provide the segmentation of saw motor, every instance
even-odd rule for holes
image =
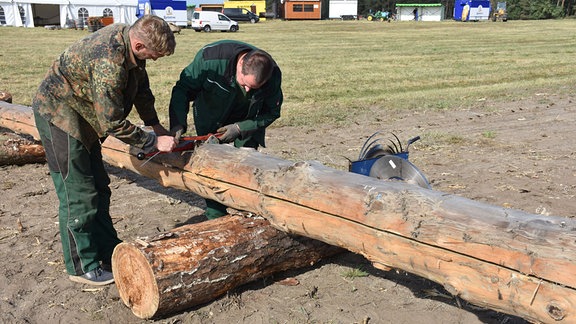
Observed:
[[[361,149],[358,160],[350,162],[349,169],[350,172],[356,173],[384,180],[395,180],[417,185],[424,188],[430,189],[431,187],[428,181],[422,172],[413,164],[409,160],[409,146],[421,138],[419,136],[409,139],[405,148],[397,136],[393,133],[394,140],[388,138],[388,141],[381,137],[381,132],[376,132],[367,139]]]

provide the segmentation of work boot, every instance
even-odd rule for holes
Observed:
[[[78,276],[74,276],[70,275],[69,278],[70,280],[75,282],[98,286],[102,286],[111,284],[114,282],[114,278],[112,272],[106,271],[99,266],[95,269]]]

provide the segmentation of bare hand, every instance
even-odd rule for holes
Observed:
[[[167,135],[163,135],[165,136],[158,136],[157,139],[157,147],[158,151],[163,152],[171,152],[177,145],[177,140],[175,137]]]

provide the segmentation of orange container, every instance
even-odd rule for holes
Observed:
[[[107,26],[114,23],[114,18],[112,17],[102,17],[101,20],[103,26]]]

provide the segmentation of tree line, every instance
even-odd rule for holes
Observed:
[[[575,8],[576,0],[511,0],[505,1],[491,0],[491,8],[495,9],[498,2],[506,2],[508,19],[513,20],[555,19],[571,16],[575,15]],[[370,12],[380,11],[395,12],[396,4],[401,3],[436,4],[440,3],[444,6],[446,19],[453,17],[454,6],[460,4],[460,0],[418,0],[414,1],[410,0],[405,1],[377,0],[358,0],[358,14],[365,16]]]

